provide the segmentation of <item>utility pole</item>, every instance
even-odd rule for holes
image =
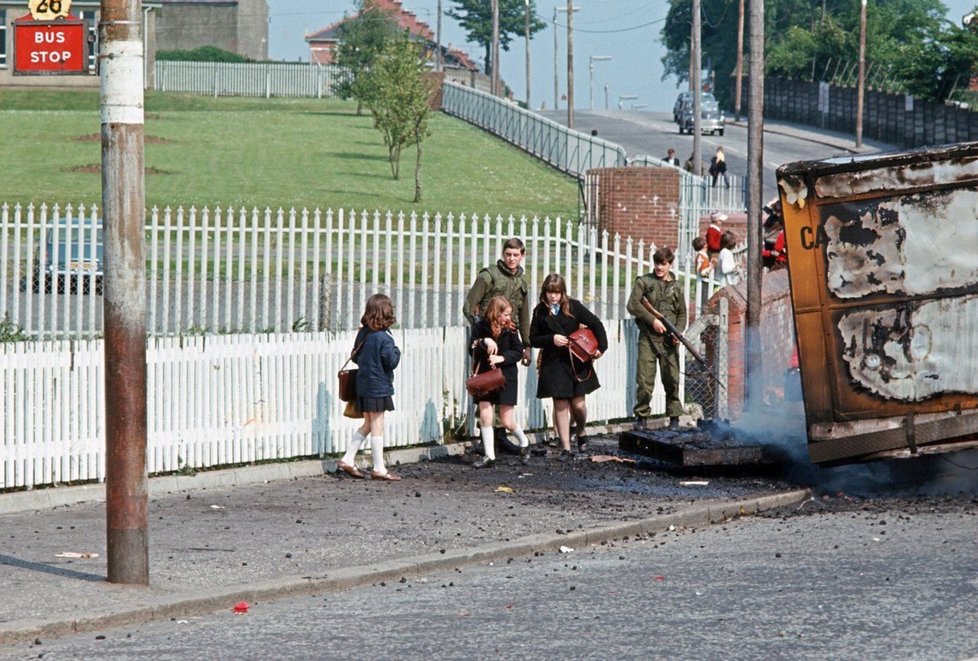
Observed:
[[[743,66],[743,48],[744,26],[745,0],[739,0],[738,5],[737,49],[735,74],[736,78],[735,83],[735,116],[736,122],[740,120],[741,113]]]
[[[530,0],[524,0],[525,10],[525,65],[526,87],[526,106],[527,110],[531,110],[531,75],[530,52]]]
[[[442,7],[441,0],[438,0],[437,5],[436,32],[436,71],[444,71],[444,59],[442,51],[441,39],[442,35]]]
[[[558,9],[556,5],[554,7],[553,23],[554,45],[554,99],[554,110],[559,109],[558,67],[558,45],[557,22]]]
[[[492,62],[491,91],[494,96],[500,96],[498,67],[499,61],[499,0],[491,0],[492,22],[492,47],[491,56]]]
[[[99,45],[103,228],[105,254],[103,311],[106,420],[106,462],[107,564],[108,582],[143,585],[149,584],[148,541],[148,480],[146,472],[147,404],[145,264],[143,238],[145,197],[144,184],[143,45],[141,0],[100,0]]]
[[[764,91],[764,0],[750,0],[749,87],[748,112],[747,201],[747,290],[745,356],[746,383],[745,402],[747,411],[760,404],[763,396],[762,357],[760,334],[762,265],[761,260],[762,236],[760,219],[762,204],[761,196],[763,188],[763,113]]]
[[[701,62],[700,47],[701,23],[700,0],[692,0],[691,53],[691,83],[693,95],[693,150],[692,154],[693,164],[693,173],[702,177],[701,138],[701,96],[702,92],[701,77]]]
[[[865,88],[865,57],[866,35],[867,9],[867,0],[861,0],[860,15],[860,32],[857,91],[857,105],[855,135],[855,147],[859,149],[862,145],[863,123],[864,92]]]
[[[567,115],[567,125],[568,129],[574,129],[574,82],[573,59],[573,38],[572,19],[574,10],[573,5],[573,0],[567,0],[567,14],[567,98],[568,102]]]

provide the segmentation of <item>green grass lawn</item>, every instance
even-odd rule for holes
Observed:
[[[577,183],[487,133],[441,113],[433,114],[430,137],[423,144],[422,180],[424,200],[413,205],[415,149],[404,150],[399,181],[391,179],[386,149],[369,115],[357,116],[354,103],[339,100],[222,98],[151,92],[145,96],[146,207],[223,206],[415,210],[436,212],[577,217]],[[99,91],[95,90],[0,90],[0,133],[3,137],[3,175],[0,179],[0,203],[101,204]]]

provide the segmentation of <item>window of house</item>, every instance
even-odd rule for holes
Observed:
[[[0,9],[0,68],[4,68],[8,66],[7,57],[7,44],[8,30],[6,22],[7,9]]]
[[[95,72],[98,38],[98,23],[96,10],[83,10],[77,12],[76,16],[82,20],[88,20],[89,24],[88,26],[89,70]]]

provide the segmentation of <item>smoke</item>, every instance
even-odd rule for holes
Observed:
[[[940,453],[924,454],[903,458],[872,460],[831,467],[814,465],[809,458],[806,424],[803,402],[769,396],[771,392],[786,390],[782,384],[762,384],[763,393],[749,393],[744,405],[750,407],[731,424],[737,436],[754,444],[761,444],[776,454],[785,469],[785,480],[810,487],[817,493],[834,495],[841,493],[863,497],[897,497],[978,495],[978,448]]]

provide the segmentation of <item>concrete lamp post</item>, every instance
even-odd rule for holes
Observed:
[[[606,55],[594,55],[589,57],[589,108],[592,112],[594,109],[594,93],[593,84],[594,62],[599,61],[610,61],[613,57]]]

